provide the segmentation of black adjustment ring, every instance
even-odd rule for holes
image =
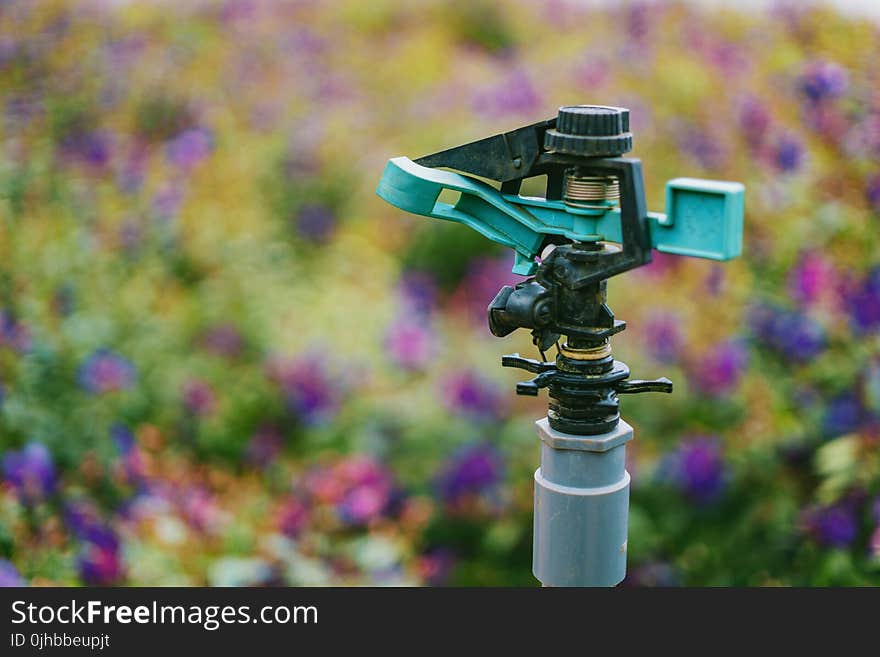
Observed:
[[[629,110],[617,107],[589,105],[560,106],[558,113],[555,128],[548,129],[544,136],[544,148],[558,153],[583,157],[614,157],[622,155],[632,149],[632,134],[629,130]]]

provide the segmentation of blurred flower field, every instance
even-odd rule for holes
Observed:
[[[387,158],[425,154],[552,116],[561,103],[596,103],[629,106],[652,209],[662,210],[664,181],[677,175],[739,180],[748,187],[744,258],[723,264],[666,256],[609,284],[609,303],[630,327],[615,340],[615,353],[641,377],[668,375],[677,385],[672,397],[624,400],[623,416],[636,427],[629,468],[633,476],[627,585],[880,585],[880,27],[821,10],[788,8],[753,16],[655,1],[600,9],[576,2],[238,0],[170,2],[8,0],[0,4],[0,583],[42,585],[531,585],[532,476],[540,455],[533,427],[547,401],[515,397],[516,374],[500,369],[500,354],[533,351],[526,335],[497,340],[486,329],[485,308],[501,285],[513,281],[511,256],[463,227],[404,215],[373,195]]]

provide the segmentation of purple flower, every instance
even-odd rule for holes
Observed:
[[[846,70],[833,62],[817,61],[809,64],[798,79],[798,88],[809,103],[816,104],[841,97],[848,88],[848,76]]]
[[[839,143],[844,140],[851,124],[847,116],[832,102],[843,96],[848,87],[848,75],[845,69],[831,62],[817,61],[809,64],[798,80],[798,89],[805,101],[805,108],[804,118],[808,126],[831,142]]]
[[[64,520],[66,525],[73,535],[79,538],[86,536],[90,528],[101,524],[100,516],[93,504],[87,501],[76,501],[65,504],[63,514]]]
[[[204,488],[196,486],[186,487],[181,493],[178,502],[182,515],[190,526],[201,532],[210,533],[215,533],[223,521],[223,513],[214,494]]]
[[[745,138],[746,142],[753,151],[760,149],[764,142],[771,124],[771,114],[766,105],[754,97],[748,97],[740,108],[738,119],[740,128]]]
[[[28,350],[31,345],[31,340],[30,333],[25,326],[10,313],[0,310],[0,347],[7,347],[12,350],[21,353]]]
[[[313,152],[314,148],[302,143],[300,139],[294,139],[288,145],[287,151],[281,163],[281,171],[286,181],[293,183],[301,183],[318,176],[320,172],[320,166],[317,155]]]
[[[256,19],[259,9],[255,0],[227,0],[222,5],[220,12],[220,17],[223,22],[233,23],[239,21],[247,21]]]
[[[668,364],[674,363],[678,360],[683,344],[683,337],[681,329],[682,319],[676,315],[668,313],[656,313],[648,318],[645,322],[643,331],[646,349],[651,357],[658,362]]]
[[[779,171],[783,173],[791,173],[797,171],[802,165],[804,158],[804,148],[800,141],[796,139],[791,135],[782,135],[776,142],[773,147],[771,158],[773,166]]]
[[[681,130],[679,140],[680,148],[697,162],[703,169],[714,170],[721,168],[726,158],[726,153],[721,143],[711,134],[694,125],[690,125]]]
[[[844,149],[852,157],[875,162],[880,158],[880,103],[876,103],[875,107],[871,109],[869,113],[859,118],[851,116],[845,116],[849,123]]]
[[[661,477],[668,481],[689,498],[698,503],[703,504],[714,501],[722,492],[726,485],[726,469],[720,442],[716,437],[698,436],[685,439],[673,453],[665,458],[661,466]]]
[[[213,149],[213,138],[211,132],[204,128],[197,127],[185,130],[168,142],[166,146],[166,156],[171,163],[185,170],[190,170],[210,155]]]
[[[442,547],[429,549],[417,559],[416,570],[423,581],[430,586],[442,586],[447,583],[451,575],[455,565],[455,555],[450,549]]]
[[[82,131],[76,130],[65,136],[59,144],[62,154],[69,159],[77,160],[95,169],[103,169],[109,164],[112,152],[112,141],[110,135],[103,131]]]
[[[869,555],[874,559],[880,559],[880,524],[878,524],[871,536],[869,540]]]
[[[833,144],[839,144],[845,141],[847,134],[851,129],[851,125],[845,113],[837,107],[825,103],[806,108],[805,121],[810,128]]]
[[[234,358],[240,355],[244,347],[244,340],[237,328],[231,324],[220,324],[209,329],[201,336],[201,343],[204,349],[217,355],[229,358]]]
[[[183,404],[186,410],[197,416],[207,416],[213,413],[217,405],[216,395],[211,387],[207,382],[197,379],[192,379],[184,384],[182,395]]]
[[[511,273],[513,254],[498,258],[478,258],[471,262],[465,275],[451,297],[451,305],[474,321],[483,324],[487,321],[487,307],[502,286],[507,285],[514,285],[524,279],[520,276]]]
[[[646,266],[641,267],[635,270],[634,274],[638,276],[645,276],[649,278],[660,278],[668,273],[676,271],[680,266],[684,258],[680,256],[658,252],[652,253],[652,261]]]
[[[111,439],[118,451],[122,454],[126,454],[132,451],[136,445],[136,440],[134,435],[128,427],[120,423],[116,423],[111,426],[110,433]]]
[[[369,483],[356,486],[347,491],[342,501],[337,508],[338,515],[347,525],[364,525],[384,514],[391,499],[391,489],[386,483]]]
[[[708,293],[712,298],[717,297],[722,294],[725,282],[725,269],[716,264],[711,266],[710,270],[705,280],[705,286]]]
[[[447,408],[452,412],[473,421],[491,421],[499,419],[504,413],[506,405],[503,393],[495,383],[470,370],[466,370],[453,374],[445,379],[442,384],[443,399]]]
[[[809,305],[818,301],[823,293],[833,288],[835,281],[835,271],[831,261],[818,252],[810,251],[801,254],[797,263],[788,274],[788,289],[792,297],[798,302],[804,305]]]
[[[421,315],[429,315],[437,301],[437,284],[433,277],[425,272],[409,271],[402,276],[398,287],[398,293],[404,306],[409,312]]]
[[[291,538],[297,538],[303,531],[309,523],[311,515],[309,508],[301,499],[292,496],[287,501],[283,503],[278,512],[277,519],[278,527],[283,534]]]
[[[715,346],[691,364],[690,371],[694,385],[700,393],[715,397],[720,397],[733,391],[737,386],[748,362],[748,354],[744,346],[739,341],[726,341]]]
[[[832,438],[850,433],[858,429],[867,419],[866,410],[859,396],[854,391],[848,391],[833,398],[827,405],[822,421],[822,430],[825,437]]]
[[[441,471],[436,483],[439,496],[447,504],[455,505],[468,497],[481,495],[485,493],[494,493],[503,476],[504,464],[502,457],[496,448],[486,442],[465,447],[457,452]]]
[[[246,449],[245,457],[247,461],[259,467],[265,467],[269,465],[276,459],[283,449],[284,441],[283,436],[275,426],[267,425],[258,429],[250,439]]]
[[[845,548],[852,544],[858,534],[858,521],[855,509],[850,502],[841,502],[834,505],[823,507],[814,507],[804,512],[803,518],[806,531],[820,544],[828,547]]]
[[[110,430],[111,439],[119,453],[120,459],[117,471],[126,482],[133,485],[139,486],[145,482],[145,466],[143,456],[137,444],[135,436],[128,427],[120,423],[115,423]]]
[[[303,488],[317,504],[331,506],[341,521],[349,525],[365,525],[381,516],[395,512],[401,499],[390,472],[374,459],[363,455],[353,455],[340,460],[331,466],[315,468],[306,474],[303,484]]]
[[[103,521],[93,506],[87,502],[67,504],[64,515],[67,526],[81,543],[77,561],[77,569],[80,577],[85,584],[99,586],[110,585],[118,582],[123,573],[120,542],[114,530]]]
[[[298,234],[303,238],[312,243],[321,244],[327,243],[335,231],[337,224],[336,214],[326,206],[314,204],[306,204],[299,211],[295,220],[295,227]]]
[[[386,333],[385,340],[385,349],[393,362],[402,369],[409,371],[416,371],[425,367],[430,361],[435,352],[436,335],[425,322],[414,319],[397,317],[393,320]]]
[[[626,586],[639,587],[672,587],[681,585],[681,581],[679,576],[670,564],[663,562],[651,562],[637,566],[628,574],[623,584]]]
[[[331,498],[339,517],[344,523],[356,526],[369,524],[373,520],[393,512],[400,500],[398,491],[395,486],[392,474],[378,462],[370,457],[357,455],[341,460],[329,471],[329,481],[325,482],[330,491],[335,491]]]
[[[139,191],[142,187],[146,177],[149,160],[149,150],[139,143],[127,154],[123,163],[119,169],[116,178],[117,184],[122,191],[129,194],[133,194]]]
[[[56,472],[51,455],[47,447],[41,443],[31,442],[18,451],[9,450],[5,453],[2,460],[3,477],[17,492],[23,503],[32,504],[44,499],[54,491],[56,484]]]
[[[335,416],[341,404],[342,398],[340,387],[332,381],[324,361],[320,358],[307,356],[291,361],[274,361],[268,365],[268,374],[281,388],[290,409],[307,425],[315,425],[328,422]]]
[[[86,585],[95,586],[107,586],[118,582],[123,574],[123,567],[121,553],[118,539],[112,529],[107,526],[92,527],[88,536],[82,545],[77,560],[77,568],[81,579]]]
[[[183,191],[178,186],[167,185],[158,190],[152,201],[152,209],[157,218],[164,220],[169,220],[176,216],[179,211],[184,199]]]
[[[612,76],[609,66],[608,58],[605,58],[594,52],[588,52],[583,56],[583,60],[578,66],[572,75],[580,88],[594,92],[605,84]]]
[[[870,207],[875,213],[880,214],[880,175],[875,175],[869,179],[866,185],[866,199]]]
[[[133,31],[117,39],[109,40],[106,44],[106,49],[104,54],[108,67],[118,73],[124,73],[130,71],[138,62],[139,58],[148,44],[146,36],[140,32]]]
[[[813,319],[799,312],[790,312],[771,306],[759,306],[753,310],[750,316],[750,322],[754,338],[762,345],[770,348],[789,360],[796,362],[806,362],[817,356],[828,345],[825,329]]]
[[[26,581],[20,575],[14,565],[6,559],[0,559],[0,588],[21,587],[27,585]]]
[[[779,334],[779,351],[788,356],[794,361],[803,362],[810,360],[820,353],[826,346],[827,340],[824,328],[809,317],[788,315],[782,323],[783,327],[787,327],[791,330]]]
[[[24,132],[31,123],[45,115],[44,101],[32,89],[30,93],[25,92],[19,95],[7,94],[0,119],[8,134],[15,132]],[[24,151],[24,143],[17,146],[20,151]],[[0,70],[2,70],[2,52],[0,52]],[[2,51],[2,42],[0,42],[0,51]]]
[[[102,394],[129,388],[135,383],[136,371],[134,365],[128,360],[106,348],[101,348],[92,353],[79,368],[78,377],[80,385],[88,392],[94,394]]]
[[[539,109],[541,103],[540,98],[527,73],[519,68],[515,68],[501,77],[499,81],[477,94],[473,103],[473,109],[475,113],[496,119],[514,115],[531,115]]]
[[[631,42],[640,42],[646,39],[650,33],[652,27],[657,19],[654,13],[655,7],[646,2],[635,2],[625,11],[625,20],[626,32]]]
[[[876,266],[860,281],[844,281],[842,292],[844,307],[848,313],[852,327],[859,334],[871,333],[880,328],[880,266]]]
[[[746,49],[741,43],[731,42],[725,42],[717,45],[711,50],[709,59],[719,70],[722,75],[734,77],[733,76],[741,75],[749,71],[750,63]]]
[[[111,526],[103,522],[89,522],[83,529],[79,537],[83,541],[103,551],[116,551],[119,547],[119,540],[115,532]]]
[[[285,54],[302,57],[304,59],[318,59],[325,55],[332,46],[328,37],[310,27],[304,26],[293,28],[285,34],[283,45]]]

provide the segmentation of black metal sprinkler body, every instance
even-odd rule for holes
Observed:
[[[547,417],[536,422],[542,445],[541,466],[535,474],[534,573],[544,585],[615,585],[625,575],[629,475],[625,470],[625,443],[633,438],[632,428],[619,417],[619,395],[646,392],[672,392],[672,384],[666,377],[650,381],[629,379],[629,367],[612,357],[610,338],[626,327],[607,306],[607,278],[651,262],[651,250],[724,261],[741,253],[744,187],[739,183],[679,178],[666,183],[666,214],[647,212],[640,160],[621,157],[632,149],[628,109],[580,104],[559,108],[558,117],[410,161],[402,156],[389,161],[376,192],[389,203],[413,213],[462,223],[515,251],[514,272],[532,277],[501,289],[488,307],[490,331],[501,338],[520,328],[530,329],[542,360],[526,359],[517,354],[502,357],[502,365],[536,373],[534,379],[516,384],[517,395],[537,395],[541,387],[550,389]],[[518,194],[524,179],[547,175],[546,195],[539,199]],[[454,206],[438,200],[444,189],[461,193]],[[556,344],[556,359],[549,362],[543,354]],[[498,183],[498,189],[462,173]]]

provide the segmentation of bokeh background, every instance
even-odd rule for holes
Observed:
[[[627,585],[880,585],[880,29],[874,21],[792,3],[746,13],[671,2],[605,3],[466,0],[91,2],[7,1],[0,3],[0,582],[7,584],[264,585],[535,585],[531,571],[532,476],[540,454],[532,422],[545,413],[546,400],[515,397],[517,373],[500,368],[501,353],[533,353],[527,334],[498,341],[486,329],[485,308],[500,286],[514,281],[511,256],[464,227],[402,214],[372,193],[389,156],[415,157],[553,116],[560,103],[614,104],[632,109],[636,156],[643,159],[650,209],[662,211],[664,182],[677,175],[739,180],[748,187],[744,258],[724,264],[666,256],[609,283],[609,302],[630,328],[615,339],[615,352],[640,377],[672,377],[675,394],[626,398],[623,415],[638,431],[629,451],[633,484]]]

